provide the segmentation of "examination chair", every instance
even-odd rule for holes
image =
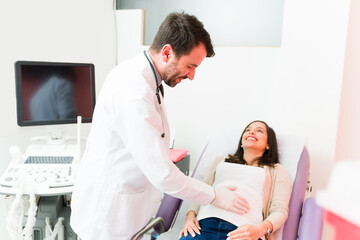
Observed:
[[[274,233],[276,240],[296,240],[298,236],[298,231],[306,190],[308,190],[310,162],[309,154],[305,145],[306,138],[298,136],[277,134],[280,162],[287,170],[290,178],[293,182],[292,192],[289,207],[289,216],[284,226]],[[154,228],[154,230],[151,234],[151,239],[168,240],[178,239],[178,235],[185,221],[185,216],[188,210],[188,202],[181,200],[165,194],[158,210],[155,218],[150,221],[149,224],[139,231],[132,239],[140,239],[145,233]],[[194,177],[201,180],[203,179],[214,160],[218,156],[226,156],[230,153],[233,154],[237,149],[242,130],[234,129],[218,130],[206,145],[203,150],[192,175]]]
[[[323,208],[318,205],[314,197],[309,197],[311,198],[307,198],[304,204],[302,217],[301,220],[299,231],[299,240],[321,240],[322,238],[323,220]]]

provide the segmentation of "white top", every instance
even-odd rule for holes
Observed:
[[[263,205],[263,193],[265,178],[265,169],[263,168],[239,164],[224,162],[222,162],[217,165],[215,179],[213,187],[224,186],[236,186],[237,190],[236,191],[248,201],[251,209],[245,214],[240,215],[235,213],[218,208],[212,205],[202,206],[199,211],[198,216],[198,220],[204,219],[210,217],[216,217],[227,221],[237,226],[240,226],[244,224],[257,224],[263,221],[262,211]]]

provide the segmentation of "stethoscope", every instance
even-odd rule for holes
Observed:
[[[154,67],[152,63],[148,57],[145,50],[144,49],[144,54],[149,63],[154,75],[155,80],[156,84],[156,93],[157,99],[159,104],[161,104],[161,100],[159,92],[159,86],[156,74]]]
[[[161,105],[161,100],[159,92],[159,86],[156,74],[154,67],[152,63],[148,57],[145,50],[144,49],[144,54],[149,63],[154,75],[155,80],[156,84],[156,94],[159,105]],[[163,119],[161,118],[163,130],[163,133],[161,135],[162,138],[165,138],[165,133]],[[161,106],[160,107],[161,109]]]

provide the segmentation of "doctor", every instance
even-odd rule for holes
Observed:
[[[82,240],[128,240],[150,220],[159,205],[163,192],[202,205],[211,204],[240,214],[248,211],[248,205],[245,199],[235,193],[232,187],[214,189],[210,186],[192,178],[185,176],[169,159],[169,129],[162,91],[162,82],[173,88],[185,78],[194,79],[195,70],[201,63],[205,57],[212,57],[214,52],[208,32],[204,29],[203,25],[196,17],[183,13],[170,13],[161,25],[148,52],[142,52],[137,56],[118,65],[108,75],[100,93],[94,113],[91,131],[88,138],[86,149],[79,167],[71,204],[72,211],[71,218],[71,227]]]

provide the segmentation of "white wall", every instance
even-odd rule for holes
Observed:
[[[325,187],[333,159],[343,65],[349,0],[307,0],[301,1],[285,0],[282,48],[242,47],[216,47],[216,57],[205,60],[198,70],[194,82],[184,81],[175,89],[166,88],[166,104],[171,126],[177,129],[175,147],[189,149],[194,164],[206,142],[214,129],[225,126],[242,127],[250,121],[256,119],[266,120],[277,132],[293,133],[307,136],[311,160],[311,178],[315,190]],[[8,148],[12,145],[19,145],[23,151],[28,144],[31,136],[40,135],[46,130],[41,127],[17,127],[16,122],[16,107],[13,63],[17,60],[42,60],[88,62],[95,63],[98,92],[106,75],[114,65],[116,49],[114,43],[115,38],[113,8],[111,1],[82,0],[74,1],[67,0],[59,2],[44,0],[31,1],[18,1],[0,1],[0,67],[0,79],[2,86],[0,90],[2,115],[0,127],[0,173],[4,171],[9,162]],[[6,240],[5,217],[4,203],[0,201],[0,238]],[[75,134],[75,126],[68,126],[69,133]],[[84,136],[87,134],[89,126],[85,126]],[[119,53],[124,46],[119,46]]]
[[[234,127],[244,127],[250,120],[261,119],[266,121],[278,132],[305,135],[308,139],[308,146],[311,158],[311,179],[314,191],[325,187],[333,164],[343,66],[349,2],[341,0],[331,1],[322,0],[314,1],[309,0],[305,1],[285,0],[282,46],[278,48],[236,47],[219,47],[215,48],[216,56],[212,59],[205,59],[197,71],[194,82],[184,81],[174,89],[166,88],[166,98],[167,110],[171,126],[177,129],[175,148],[188,148],[192,156],[193,166],[199,156],[202,148],[215,128],[227,126]]]
[[[29,143],[30,137],[45,134],[45,127],[18,127],[16,121],[16,110],[14,64],[15,60],[28,60],[86,62],[95,63],[97,93],[106,75],[115,64],[116,53],[115,48],[115,28],[113,10],[113,2],[109,0],[80,0],[74,1],[70,0],[58,1],[41,0],[29,1],[25,0],[11,1],[0,0],[0,7],[0,80],[1,84],[0,95],[1,122],[0,127],[0,173],[2,174],[10,161],[8,150],[11,145],[19,145],[23,152]],[[8,239],[5,223],[6,212],[2,198],[0,198],[0,235],[2,240]],[[67,134],[76,136],[76,126],[70,124],[67,128]],[[83,136],[87,136],[90,125],[83,126]]]

